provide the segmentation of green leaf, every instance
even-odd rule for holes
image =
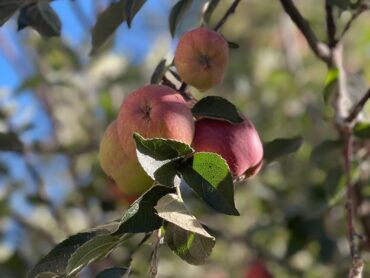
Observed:
[[[332,207],[339,203],[344,197],[345,196],[346,180],[344,176],[342,175],[342,171],[343,171],[341,166],[338,162],[338,165],[336,165],[327,170],[326,171],[326,178],[324,183],[326,195],[327,202],[329,207]]]
[[[163,76],[165,73],[167,69],[166,64],[166,59],[162,59],[156,67],[151,77],[150,82],[152,84],[157,84],[161,81]]]
[[[240,47],[239,44],[235,43],[236,42],[227,41],[228,45],[230,49],[238,49]]]
[[[181,159],[177,159],[179,160],[174,160],[167,163],[163,165],[154,172],[154,179],[160,184],[168,186],[174,186],[174,180],[178,173],[178,169],[181,162]]]
[[[18,137],[17,134],[13,133],[14,132],[6,133],[0,132],[0,151],[5,151],[22,152],[23,150],[23,144]]]
[[[325,83],[324,91],[323,96],[324,94],[324,100],[327,104],[331,97],[337,89],[337,82],[339,75],[339,70],[336,68],[329,70],[326,76]]]
[[[168,194],[160,199],[155,207],[158,215],[162,218],[168,222],[172,223],[183,229],[203,236],[214,240],[215,238],[208,233],[193,215],[189,213],[184,204],[182,200],[175,194]]]
[[[198,265],[204,264],[209,257],[215,244],[214,238],[206,237],[200,234],[195,233],[182,228],[172,223],[168,223],[165,234],[164,240],[171,250],[176,253],[179,257],[189,263],[189,264]]]
[[[170,187],[162,186],[154,186],[141,197],[132,204],[123,216],[121,220],[121,223],[117,231],[111,235],[120,235],[126,233],[139,233],[150,232],[157,229],[161,227],[164,221],[159,217],[158,217],[154,208],[160,198],[170,193],[174,193],[175,189]]]
[[[23,2],[22,0],[3,0],[1,1],[0,2],[0,27],[7,21],[8,21],[13,14],[22,6]]]
[[[213,13],[220,1],[221,0],[211,0],[207,2],[204,7],[204,11],[202,17],[204,23],[207,24],[208,24]]]
[[[314,148],[311,154],[311,158],[309,158],[317,164],[320,165],[323,160],[327,160],[325,159],[335,151],[334,156],[338,155],[336,151],[340,151],[343,144],[340,140],[325,140],[318,145]],[[329,157],[329,159],[333,159],[335,157]],[[330,160],[326,162],[330,163]]]
[[[127,0],[126,2],[125,11],[126,21],[129,29],[130,27],[131,29],[131,24],[133,19],[143,5],[145,4],[146,0]]]
[[[140,163],[143,168],[150,177],[154,179],[155,178],[154,173],[161,167],[168,162],[190,154],[195,151],[188,145],[184,143],[172,140],[156,138],[152,139],[145,139],[140,135],[135,132],[133,136],[136,143],[137,156]]]
[[[39,85],[44,84],[48,84],[48,82],[41,74],[37,74],[35,75],[30,77],[23,80],[22,82],[15,90],[16,93],[19,93],[25,90],[30,89],[34,89],[38,87]]]
[[[99,273],[95,278],[127,278],[130,273],[130,269],[128,268],[115,267],[113,268],[106,269]]]
[[[97,236],[97,232],[88,232],[84,233],[80,233],[72,236],[57,245],[42,259],[35,266],[28,275],[28,278],[33,278],[40,274],[44,272],[51,272],[56,274],[61,275],[65,274],[66,269],[69,259],[76,250],[85,243],[94,237]]]
[[[364,123],[360,122],[356,124],[353,130],[353,132],[355,136],[363,139],[367,139],[370,138],[370,123]]]
[[[90,55],[94,55],[105,43],[113,34],[118,27],[123,23],[125,19],[125,15],[124,10],[126,2],[125,0],[119,0],[121,1],[111,3],[107,9],[102,12],[99,16],[95,25],[92,32],[92,49]]]
[[[47,0],[41,0],[36,3],[28,5],[21,9],[20,14],[18,18],[18,30],[21,30],[29,26],[36,30],[41,36],[45,37],[49,37],[60,36],[61,30],[61,22],[58,16],[52,8]]]
[[[107,41],[114,33],[119,26],[127,19],[126,16],[125,10],[128,0],[119,0],[121,1],[111,3],[107,9],[102,12],[99,16],[95,25],[92,32],[92,49],[90,55],[94,55]],[[136,1],[132,4],[131,13],[134,16],[145,2],[146,1],[140,0],[142,1]]]
[[[293,153],[299,150],[303,142],[303,138],[299,136],[298,137],[288,138],[280,138],[264,144],[264,159],[268,162],[270,162],[282,156]]]
[[[243,122],[243,120],[234,104],[225,99],[221,97],[215,96],[209,96],[202,99],[196,103],[192,109],[192,112],[195,117],[202,117],[215,119],[219,119],[228,121],[232,123],[239,123]]]
[[[169,26],[170,32],[172,37],[174,37],[176,29],[178,24],[182,19],[185,13],[190,7],[193,2],[193,0],[180,0],[175,4],[171,10],[169,18]]]
[[[232,215],[239,215],[239,214],[235,207],[234,200],[234,187],[232,177],[230,173],[229,168],[225,160],[220,156],[218,154],[212,153],[199,152],[194,154],[194,156],[185,161],[181,166],[179,170],[183,178],[190,188],[194,190],[200,198],[204,200],[211,207],[225,214]]]
[[[73,254],[69,259],[67,264],[66,271],[68,275],[75,275],[84,267],[99,259],[106,257],[112,250],[116,248],[119,243],[121,243],[120,238],[116,236],[108,235],[99,235],[86,242],[76,250]]]

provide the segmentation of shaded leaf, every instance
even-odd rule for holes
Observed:
[[[49,37],[60,36],[61,30],[61,22],[57,14],[52,8],[47,0],[43,0],[36,3],[28,5],[21,9],[20,14],[18,18],[18,30],[21,30],[29,26],[36,30],[41,36],[45,37]]]
[[[155,207],[158,215],[162,218],[168,222],[172,223],[183,229],[209,238],[214,240],[214,237],[209,234],[198,221],[194,216],[189,213],[184,204],[179,198],[176,194],[168,194],[160,199]]]
[[[13,133],[14,132],[6,133],[0,132],[0,151],[7,151],[22,152],[23,150],[23,144],[18,137],[17,134]]]
[[[232,123],[239,123],[243,122],[243,120],[234,104],[225,99],[221,97],[215,96],[209,96],[202,99],[196,103],[192,109],[192,112],[195,117],[202,117],[215,119],[219,119],[228,121]]]
[[[138,159],[141,165],[148,175],[154,179],[154,173],[161,167],[165,164],[172,160],[189,155],[195,151],[188,145],[184,143],[172,140],[156,138],[152,139],[145,139],[140,135],[135,132],[133,136],[136,144],[136,150]]]
[[[92,32],[92,49],[90,55],[94,55],[107,41],[114,33],[119,26],[126,20],[125,8],[128,0],[119,0],[121,1],[111,3],[107,9],[102,12],[99,16],[95,25]],[[132,4],[131,13],[132,15],[136,14],[141,7],[146,1],[136,1]]]
[[[56,274],[61,275],[65,274],[66,269],[69,259],[76,250],[85,243],[97,235],[97,232],[88,232],[84,233],[80,233],[72,236],[57,245],[42,259],[35,266],[28,275],[28,278],[32,278],[43,272],[51,272]]]
[[[326,195],[327,202],[329,207],[335,206],[337,204],[344,198],[345,194],[346,182],[345,178],[342,174],[342,168],[340,164],[338,163],[339,164],[335,165],[326,171],[326,178],[324,183]]]
[[[163,165],[154,172],[154,179],[159,183],[163,185],[170,186],[174,186],[174,180],[177,174],[178,174],[178,170],[180,163],[181,158],[180,160],[176,160],[170,161]]]
[[[126,21],[129,28],[131,28],[131,24],[133,19],[143,5],[145,4],[146,0],[127,0],[126,2],[125,9]]]
[[[240,47],[239,44],[235,43],[236,42],[227,41],[228,45],[230,49],[238,49]]]
[[[0,26],[2,26],[5,22],[9,20],[12,15],[22,6],[23,2],[22,0],[4,0],[0,1]]]
[[[152,84],[157,84],[161,81],[163,76],[165,73],[167,69],[166,64],[166,59],[162,59],[156,67],[151,77],[150,82]]]
[[[126,2],[125,0],[119,0],[121,1],[111,3],[107,9],[102,12],[99,16],[95,25],[92,32],[92,49],[90,55],[94,55],[104,44],[113,34],[115,31],[121,24],[125,19],[125,15],[124,10]]]
[[[221,0],[211,0],[207,2],[204,7],[204,11],[202,17],[204,23],[208,24],[213,13],[220,1]]]
[[[239,214],[235,207],[234,198],[234,187],[232,177],[227,164],[225,160],[220,156],[218,154],[212,153],[199,152],[194,154],[194,156],[185,161],[181,166],[179,170],[183,178],[190,188],[194,190],[200,198],[204,200],[209,206],[225,214],[232,215],[239,215]]]
[[[169,26],[170,32],[172,37],[174,37],[176,29],[178,24],[182,19],[185,13],[190,7],[193,2],[193,0],[180,0],[172,7],[169,18]]]
[[[108,235],[99,235],[94,237],[79,247],[77,249],[69,259],[67,264],[66,271],[68,275],[75,275],[84,267],[99,259],[103,258],[109,254],[120,242],[120,238],[116,236]]]
[[[280,138],[264,144],[264,159],[269,162],[274,160],[282,156],[293,153],[299,150],[303,142],[303,138],[299,136],[298,137],[288,138]]]
[[[311,154],[311,155],[310,159],[314,161],[317,164],[321,164],[321,162],[325,159],[326,159],[329,154],[330,153],[335,152],[341,149],[343,143],[339,140],[325,140],[314,148]],[[328,158],[331,159],[333,158]]]
[[[172,251],[176,253],[179,257],[189,263],[189,264],[198,265],[204,264],[209,257],[215,244],[214,238],[206,237],[202,235],[186,230],[172,223],[167,223],[166,230],[164,239],[167,244]]]
[[[353,132],[355,136],[361,138],[365,139],[370,138],[370,123],[366,123],[358,122],[353,129]]]
[[[38,87],[40,85],[44,83],[48,83],[48,82],[42,75],[38,74],[33,76],[32,76],[23,80],[21,83],[15,90],[16,93],[19,93],[25,90],[30,89],[34,89]]]
[[[176,189],[172,188],[163,186],[154,186],[141,197],[132,204],[123,216],[121,220],[121,223],[117,231],[116,231],[111,235],[120,235],[126,233],[137,233],[150,232],[159,228],[162,226],[163,220],[159,217],[158,217],[154,208],[160,198],[170,193],[174,193]]]
[[[99,273],[95,278],[124,278],[128,277],[129,273],[130,273],[130,269],[127,268],[116,267],[112,268],[106,269]]]

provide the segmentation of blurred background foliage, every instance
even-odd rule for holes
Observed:
[[[175,39],[171,39],[167,18],[173,1],[159,0],[154,4],[144,6],[134,20],[132,29],[121,26],[112,42],[93,57],[89,57],[91,35],[90,30],[97,14],[107,5],[106,1],[90,1],[88,11],[77,4],[69,4],[75,24],[82,30],[77,39],[64,28],[61,38],[44,40],[30,28],[17,34],[14,19],[0,29],[0,53],[3,61],[0,65],[0,129],[4,132],[14,132],[25,146],[20,150],[12,138],[0,144],[15,143],[14,152],[0,152],[0,277],[24,277],[29,269],[57,243],[69,235],[119,217],[126,207],[117,197],[98,163],[97,154],[100,139],[105,128],[115,117],[123,98],[133,90],[149,82],[152,72],[162,58],[172,59],[178,36],[188,29],[199,25],[202,5],[206,1],[196,1],[179,26]],[[242,216],[234,217],[217,214],[207,209],[188,192],[184,196],[191,210],[217,235],[217,242],[209,263],[202,267],[191,266],[182,261],[166,247],[160,248],[159,277],[204,277],[211,278],[244,277],[249,264],[257,260],[263,262],[276,277],[346,277],[350,263],[350,257],[346,234],[346,213],[344,207],[344,183],[340,150],[336,132],[329,119],[334,115],[323,99],[326,74],[326,67],[314,57],[302,36],[284,13],[278,1],[248,0],[241,3],[236,12],[222,28],[222,33],[228,40],[239,44],[240,48],[231,50],[230,62],[224,83],[206,93],[222,96],[235,103],[240,110],[253,121],[264,142],[279,138],[302,136],[305,141],[298,152],[271,163],[266,163],[259,175],[236,187],[236,205]],[[353,99],[359,99],[361,91],[370,84],[370,18],[364,15],[357,20],[344,40],[346,69],[349,73]],[[353,169],[358,192],[362,193],[361,205],[357,206],[359,230],[365,233],[370,221],[369,143],[364,150],[361,142]],[[321,38],[325,40],[324,1],[297,1],[298,6]],[[98,265],[83,272],[80,277],[90,277],[99,269],[113,263],[123,266],[132,246],[127,244]],[[137,277],[145,277],[151,248],[145,244],[134,256],[133,267]],[[210,21],[211,27],[219,20],[232,1],[226,0],[220,3]],[[369,258],[369,244],[365,241],[362,247],[365,260]],[[17,81],[9,84],[7,70],[17,75]],[[339,22],[343,25],[349,17],[348,11],[339,16]],[[370,264],[365,267],[364,278],[370,275]],[[60,14],[61,4],[56,1],[55,10]],[[62,17],[63,24],[68,24],[69,17]],[[205,96],[193,90],[195,97]],[[320,146],[324,140],[332,140]]]

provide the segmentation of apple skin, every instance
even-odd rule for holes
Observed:
[[[195,134],[192,146],[197,152],[212,152],[217,153],[223,157],[227,162],[232,173],[236,177],[243,175],[246,177],[252,176],[257,174],[261,168],[263,156],[263,146],[258,133],[252,123],[248,119],[244,117],[244,122],[237,124],[232,124],[226,121],[204,118],[195,122]]]
[[[185,33],[181,38],[176,49],[174,61],[178,73],[182,80],[201,91],[205,91],[216,86],[223,81],[226,69],[229,59],[229,49],[228,44],[222,36],[209,28],[200,27]]]
[[[259,261],[252,263],[249,267],[246,274],[245,278],[274,278],[274,277],[267,269],[265,265],[261,262],[257,262]]]
[[[145,172],[136,159],[129,158],[120,144],[117,132],[117,121],[113,121],[107,128],[101,140],[99,151],[99,161],[104,172],[116,183],[118,188],[122,191],[123,195],[127,197],[126,199],[135,198],[143,193],[150,188],[153,183],[153,181]]]
[[[161,85],[148,85],[138,89],[127,96],[124,100],[118,114],[117,127],[119,139],[121,144],[130,158],[136,159],[136,146],[133,137],[135,131],[145,138],[162,138],[176,140],[190,145],[194,136],[194,120],[190,109],[185,101],[178,92],[169,87]]]
[[[127,208],[142,195],[138,194],[139,195],[129,195],[122,191],[112,178],[111,180],[110,178],[109,186],[110,188],[110,192],[112,199],[116,200],[119,204],[126,208]]]

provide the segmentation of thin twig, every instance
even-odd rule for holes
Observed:
[[[281,3],[285,11],[290,17],[295,24],[302,33],[306,39],[308,43],[315,55],[327,64],[330,65],[331,61],[330,52],[329,47],[318,39],[315,33],[314,33],[306,19],[304,18],[291,0],[280,0]]]
[[[159,229],[154,233],[155,237],[155,238],[153,242],[153,250],[151,256],[151,261],[150,263],[148,277],[151,278],[156,278],[158,271],[158,265],[159,257],[158,253],[159,251],[160,243],[162,235],[161,234],[161,229]]]
[[[234,0],[234,1],[224,15],[216,25],[214,28],[215,31],[219,31],[220,28],[224,25],[227,20],[235,11],[237,7],[241,0]]]
[[[365,94],[360,100],[353,108],[348,116],[345,120],[345,121],[349,123],[354,121],[356,119],[359,114],[363,109],[365,105],[370,98],[370,87],[367,92]]]
[[[349,242],[350,246],[350,251],[352,259],[356,257],[355,236],[353,221],[353,186],[351,176],[351,160],[353,144],[352,135],[349,133],[342,136],[345,137],[345,145],[343,150],[344,166],[344,170],[346,178],[347,187],[346,188],[346,196],[347,194],[346,203],[346,207],[348,215],[347,229]]]
[[[326,0],[325,2],[326,20],[327,34],[328,40],[328,44],[330,48],[334,48],[337,43],[337,41],[335,37],[336,33],[336,26],[333,14],[333,8],[332,4],[329,3],[329,0]]]
[[[351,17],[344,27],[342,32],[339,38],[339,40],[342,40],[350,28],[352,24],[364,11],[368,9],[367,5],[363,5],[354,13],[353,13]]]

